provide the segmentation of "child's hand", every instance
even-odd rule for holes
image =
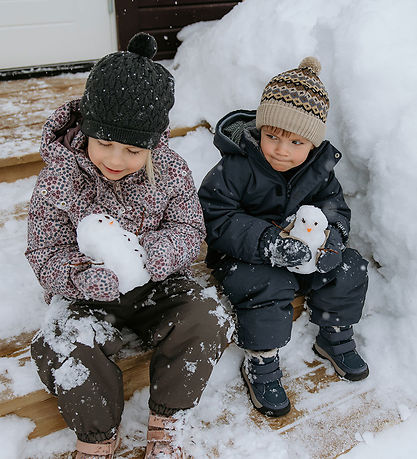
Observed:
[[[344,246],[341,235],[335,227],[330,228],[330,233],[324,246],[324,248],[320,249],[320,254],[316,263],[317,269],[320,273],[326,273],[334,269],[342,263],[342,253]]]
[[[264,262],[269,263],[273,266],[282,267],[292,267],[297,266],[309,261],[312,256],[311,252],[308,246],[301,241],[290,237],[283,238],[280,234],[280,230],[272,225],[271,227],[266,230],[261,237],[259,247],[260,255]]]
[[[98,301],[105,301],[107,302],[116,300],[120,297],[118,279],[114,272],[108,269],[101,267],[92,267],[83,271],[72,273],[71,277],[74,284],[80,292],[84,295],[85,299],[92,299]]]

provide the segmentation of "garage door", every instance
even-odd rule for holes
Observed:
[[[61,63],[91,61],[117,49],[114,7],[113,0],[0,0],[0,69],[37,66]]]

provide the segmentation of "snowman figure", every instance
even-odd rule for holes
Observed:
[[[110,269],[117,275],[119,282],[119,291],[124,294],[134,288],[146,284],[150,279],[150,275],[144,266],[148,255],[139,243],[136,235],[123,229],[117,221],[109,215],[101,214],[92,214],[82,219],[79,223],[77,230],[77,240],[80,251],[84,254],[92,259],[96,262],[103,263],[104,267]]]
[[[290,230],[289,235],[298,239],[305,243],[310,249],[312,256],[311,260],[298,266],[286,268],[290,271],[301,274],[309,274],[317,270],[316,263],[318,250],[324,243],[326,239],[326,229],[328,225],[328,221],[321,209],[311,205],[302,205],[296,213],[296,217],[293,228]]]

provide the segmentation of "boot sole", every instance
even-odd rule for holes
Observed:
[[[288,405],[280,409],[275,410],[267,408],[260,403],[256,397],[246,374],[241,367],[241,374],[244,381],[248,390],[251,400],[255,408],[264,415],[270,417],[280,417],[285,415],[289,413],[291,406],[289,399],[288,401]]]
[[[329,354],[323,349],[315,343],[312,348],[316,355],[322,358],[329,360],[332,364],[335,370],[339,376],[350,381],[357,381],[365,379],[369,374],[369,369],[367,366],[366,370],[361,373],[348,373],[341,369]]]

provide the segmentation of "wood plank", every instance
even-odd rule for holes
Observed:
[[[116,0],[116,7],[120,10],[127,9],[133,2],[133,6],[138,7],[153,7],[157,8],[165,6],[177,6],[180,8],[185,5],[203,5],[212,4],[231,3],[230,1],[224,0]]]
[[[147,31],[151,29],[183,27],[187,25],[200,21],[208,21],[221,18],[235,6],[238,2],[227,2],[229,3],[214,4],[192,5],[180,7],[176,6],[170,6],[154,8],[155,7],[132,9],[129,18],[129,22],[134,22],[137,31]]]
[[[12,166],[4,167],[0,168],[0,182],[4,182],[11,183],[23,178],[27,178],[39,174],[39,173],[45,165],[43,161],[40,161],[23,164],[16,166]]]

